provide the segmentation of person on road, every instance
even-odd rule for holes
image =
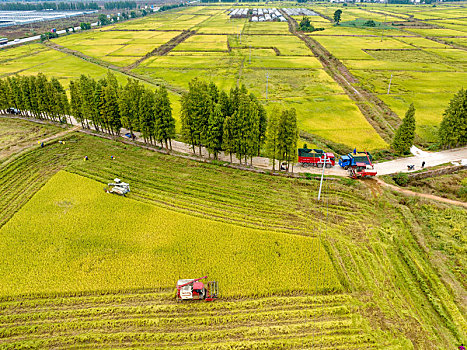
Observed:
[[[425,161],[422,161],[421,169],[422,168],[423,169],[425,165]]]

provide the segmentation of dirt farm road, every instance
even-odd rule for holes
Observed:
[[[457,201],[458,200],[453,200],[430,194],[416,192],[403,188],[398,187],[387,183],[383,181],[379,178],[376,178],[376,181],[380,186],[389,188],[400,193],[407,195],[425,198],[442,202],[449,204],[458,205],[467,208],[467,202]]]
[[[453,149],[437,152],[426,152],[414,147],[411,150],[414,155],[412,156],[374,164],[375,169],[379,175],[385,175],[400,172],[408,172],[407,165],[415,165],[415,170],[419,170],[423,161],[425,161],[425,168],[436,166],[441,164],[454,162],[467,164],[467,147]],[[172,140],[172,147],[173,151],[186,154],[193,155],[193,150],[191,146],[183,142]],[[253,157],[253,166],[262,169],[272,170],[272,164],[268,158],[262,157]],[[307,172],[321,175],[322,169],[314,167],[306,167],[296,164],[293,169],[294,172],[303,173]],[[347,171],[339,167],[336,160],[336,166],[324,170],[325,175],[348,176]],[[48,139],[41,140],[46,141],[58,138],[67,133],[78,130],[82,126],[73,117],[69,117],[69,120],[75,127],[64,132],[52,136]],[[230,154],[219,154],[219,160],[226,161],[230,161]],[[201,151],[202,157],[208,158],[208,151],[202,146]],[[239,164],[239,160],[233,155],[233,162]],[[128,130],[122,128],[121,135],[128,133]],[[199,148],[195,146],[196,155],[199,155]],[[27,119],[34,122],[34,119],[24,118],[20,119]],[[139,133],[134,133],[139,140]],[[276,171],[278,167],[278,163],[276,161]],[[250,164],[250,158],[247,163]]]

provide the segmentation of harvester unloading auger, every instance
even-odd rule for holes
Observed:
[[[218,283],[215,281],[209,281],[205,284],[199,281],[208,277],[204,276],[196,279],[182,279],[178,280],[176,285],[177,291],[177,301],[188,300],[199,300],[212,301],[218,298]]]

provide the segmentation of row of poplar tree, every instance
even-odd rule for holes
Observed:
[[[172,115],[172,108],[166,88],[162,86],[154,91],[144,86],[135,79],[129,79],[124,87],[119,84],[114,74],[109,71],[106,77],[98,80],[82,74],[79,79],[70,81],[69,90],[70,100],[62,84],[55,78],[48,80],[41,72],[36,76],[12,76],[0,81],[0,108],[4,113],[9,108],[15,108],[25,116],[65,123],[69,122],[73,124],[72,117],[85,128],[92,129],[118,136],[122,127],[129,130],[131,136],[135,131],[139,132],[146,143],[155,144],[159,142],[162,147],[172,148],[171,140],[175,137],[175,120]],[[229,93],[219,90],[215,84],[195,79],[190,82],[188,91],[182,95],[181,129],[183,140],[192,146],[194,153],[204,147],[217,159],[219,153],[223,151],[236,157],[245,164],[264,149],[271,159],[290,163],[295,159],[298,132],[295,109],[281,111],[273,108],[268,120],[265,108],[244,86],[232,88]]]
[[[83,75],[77,80],[70,82],[70,105],[71,113],[77,121],[81,123],[84,128],[91,128],[118,136],[122,127],[130,131],[131,136],[136,131],[140,132],[142,137],[146,143],[154,144],[158,142],[167,148],[171,147],[171,141],[175,136],[175,120],[172,115],[172,109],[166,88],[162,86],[154,92],[134,79],[129,79],[124,87],[119,85],[116,78],[112,73],[108,72],[106,78],[98,80]]]
[[[181,100],[182,108],[181,112],[182,134],[184,141],[191,145],[195,154],[197,147],[201,156],[203,146],[217,159],[219,153],[223,151],[229,154],[231,162],[234,154],[240,162],[246,164],[249,158],[251,163],[254,156],[259,156],[263,146],[274,163],[276,159],[281,161],[292,162],[296,156],[296,147],[298,136],[298,129],[295,109],[281,111],[273,109],[268,121],[266,110],[253,94],[249,93],[245,86],[232,88],[228,94],[224,91],[220,91],[214,83],[209,83],[196,79],[190,82],[188,92],[183,95]]]
[[[145,142],[153,144],[157,142],[168,148],[175,135],[175,120],[172,115],[171,105],[166,88],[162,86],[154,92],[133,79],[129,79],[125,86],[119,85],[115,76],[109,72],[105,78],[97,80],[84,75],[78,79],[70,82],[70,99],[68,99],[65,89],[55,77],[49,80],[41,73],[36,76],[14,76],[0,80],[0,110],[6,113],[8,108],[16,108],[21,115],[64,123],[71,122],[71,117],[81,124],[83,128],[91,128],[114,135],[119,135],[121,128],[126,128],[132,135],[134,131],[139,131]]]
[[[9,108],[15,108],[19,110],[22,115],[33,117],[40,119],[47,119],[58,122],[66,122],[67,115],[69,114],[69,104],[65,89],[55,77],[49,80],[41,73],[36,76],[13,76],[0,80],[0,108],[4,113]]]

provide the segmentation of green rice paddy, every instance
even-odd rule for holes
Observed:
[[[227,91],[238,84],[245,84],[268,108],[275,104],[285,107],[295,107],[299,113],[300,128],[306,132],[315,134],[352,147],[372,149],[386,148],[387,144],[372,128],[355,104],[326,72],[309,47],[289,31],[288,24],[279,22],[250,22],[246,19],[229,19],[228,7],[210,5],[185,7],[81,33],[54,39],[54,43],[82,53],[99,61],[122,68],[130,66],[150,52],[166,44],[184,30],[194,31],[194,35],[179,43],[164,56],[154,56],[145,60],[132,71],[150,83],[167,85],[171,93],[175,117],[179,118],[179,93],[187,89],[190,80],[199,77],[214,82]],[[375,5],[341,7],[321,4],[310,8],[323,15],[331,17],[337,8],[343,9],[342,22],[359,23],[371,19],[389,29],[355,26],[337,26],[322,16],[311,16],[312,25],[326,29],[309,34],[349,68],[351,72],[367,90],[377,95],[401,118],[412,101],[417,106],[418,133],[425,141],[435,141],[435,130],[452,95],[460,89],[466,77],[467,53],[457,47],[467,45],[464,35],[467,29],[464,9],[460,7],[396,6],[386,7]],[[5,77],[12,74],[35,74],[39,72],[59,78],[64,84],[83,73],[97,78],[106,74],[106,68],[37,44],[0,51],[0,76]],[[411,17],[425,21],[426,26],[419,28],[392,24],[404,23]],[[123,83],[126,79],[124,74],[118,74],[118,80]],[[266,101],[266,79],[268,84],[268,97]],[[387,94],[390,80],[392,89]]]

